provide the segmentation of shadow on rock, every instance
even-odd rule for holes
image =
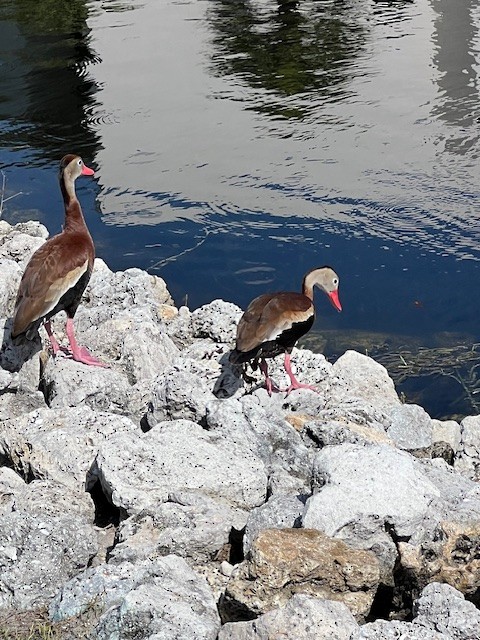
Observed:
[[[42,343],[38,333],[32,341],[21,337],[12,340],[11,335],[12,319],[10,318],[4,323],[2,345],[0,351],[0,367],[3,369],[12,373],[19,372],[25,363],[29,360],[42,349]]]
[[[219,361],[221,368],[221,372],[215,383],[213,390],[213,394],[220,399],[224,399],[232,397],[243,385],[242,372],[244,368],[237,365],[232,365],[229,361],[230,352],[223,354],[223,355]]]

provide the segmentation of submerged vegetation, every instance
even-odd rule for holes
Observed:
[[[406,350],[396,353],[378,353],[373,356],[386,367],[398,388],[408,382],[410,385],[415,378],[424,378],[428,376],[438,379],[443,378],[450,379],[458,388],[458,398],[453,400],[451,411],[461,403],[470,405],[470,410],[464,413],[480,413],[480,343],[469,345],[458,345],[432,348],[422,347],[415,351]],[[438,417],[456,417],[455,413]],[[464,417],[461,412],[459,417]],[[440,387],[437,392],[441,393]]]
[[[470,336],[446,333],[433,335],[429,345],[424,344],[420,338],[362,332],[350,332],[343,334],[332,331],[312,334],[302,341],[303,346],[324,353],[330,360],[334,360],[347,349],[353,349],[370,356],[385,366],[394,382],[399,393],[407,402],[421,404],[433,418],[460,420],[467,415],[480,414],[480,343],[474,342]]]

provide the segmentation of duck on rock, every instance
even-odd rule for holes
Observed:
[[[11,334],[13,339],[33,339],[43,322],[55,357],[60,350],[75,360],[88,365],[105,366],[84,347],[78,345],[75,338],[73,319],[91,275],[94,262],[94,244],[85,222],[80,205],[75,192],[75,180],[81,175],[90,176],[95,173],[85,165],[81,157],[70,154],[63,157],[60,163],[59,180],[65,207],[65,223],[61,233],[51,238],[34,253],[27,265],[19,286],[16,300]],[[67,313],[66,332],[70,346],[70,351],[60,347],[53,333],[50,319],[62,310]]]
[[[242,316],[237,327],[236,346],[229,356],[230,363],[237,364],[250,362],[254,370],[258,365],[264,375],[266,388],[270,396],[274,387],[268,373],[268,368],[265,358],[272,358],[284,352],[284,367],[291,383],[286,390],[287,396],[292,390],[302,388],[317,390],[313,386],[300,383],[296,379],[291,368],[290,354],[299,338],[307,333],[314,323],[315,309],[313,302],[313,287],[317,286],[324,291],[338,312],[342,310],[338,292],[339,277],[329,266],[312,269],[303,277],[302,293],[292,292],[281,292],[261,295],[251,302]]]

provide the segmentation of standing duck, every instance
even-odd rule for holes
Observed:
[[[229,359],[233,364],[251,362],[254,369],[259,364],[260,369],[265,376],[265,385],[270,396],[274,387],[268,373],[268,368],[265,358],[272,358],[284,352],[284,368],[290,379],[290,386],[286,389],[287,395],[294,389],[305,388],[315,390],[315,387],[298,382],[291,369],[290,355],[298,339],[309,331],[314,322],[315,312],[313,301],[313,289],[315,285],[324,291],[338,312],[342,310],[338,294],[339,276],[329,267],[325,266],[311,270],[303,277],[302,293],[292,292],[282,292],[261,295],[251,302],[241,318],[237,328],[236,347],[231,353]]]
[[[70,154],[63,157],[60,163],[59,180],[65,208],[65,221],[63,231],[50,239],[35,252],[28,263],[20,283],[17,295],[13,319],[12,338],[25,337],[29,340],[33,339],[40,325],[44,323],[54,356],[61,350],[77,361],[88,365],[105,366],[84,348],[78,345],[75,338],[73,319],[92,272],[94,260],[94,244],[85,222],[80,205],[75,192],[75,180],[81,175],[91,176],[95,173],[85,165],[81,157]],[[61,349],[53,333],[50,318],[62,310],[67,313],[66,332],[71,350]]]

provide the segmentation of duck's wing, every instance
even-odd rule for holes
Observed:
[[[74,252],[61,234],[49,240],[34,253],[28,264],[22,277],[17,295],[13,321],[12,338],[27,331],[30,325],[44,317],[55,308],[64,294],[75,286],[82,276],[90,269],[91,259],[89,255],[88,247],[76,246]]]
[[[243,352],[248,352],[267,342],[275,341],[286,331],[290,330],[295,325],[308,322],[314,315],[314,308],[312,302],[305,295],[294,292],[281,292],[279,293],[262,295],[252,301],[240,320],[237,330],[236,350]]]

